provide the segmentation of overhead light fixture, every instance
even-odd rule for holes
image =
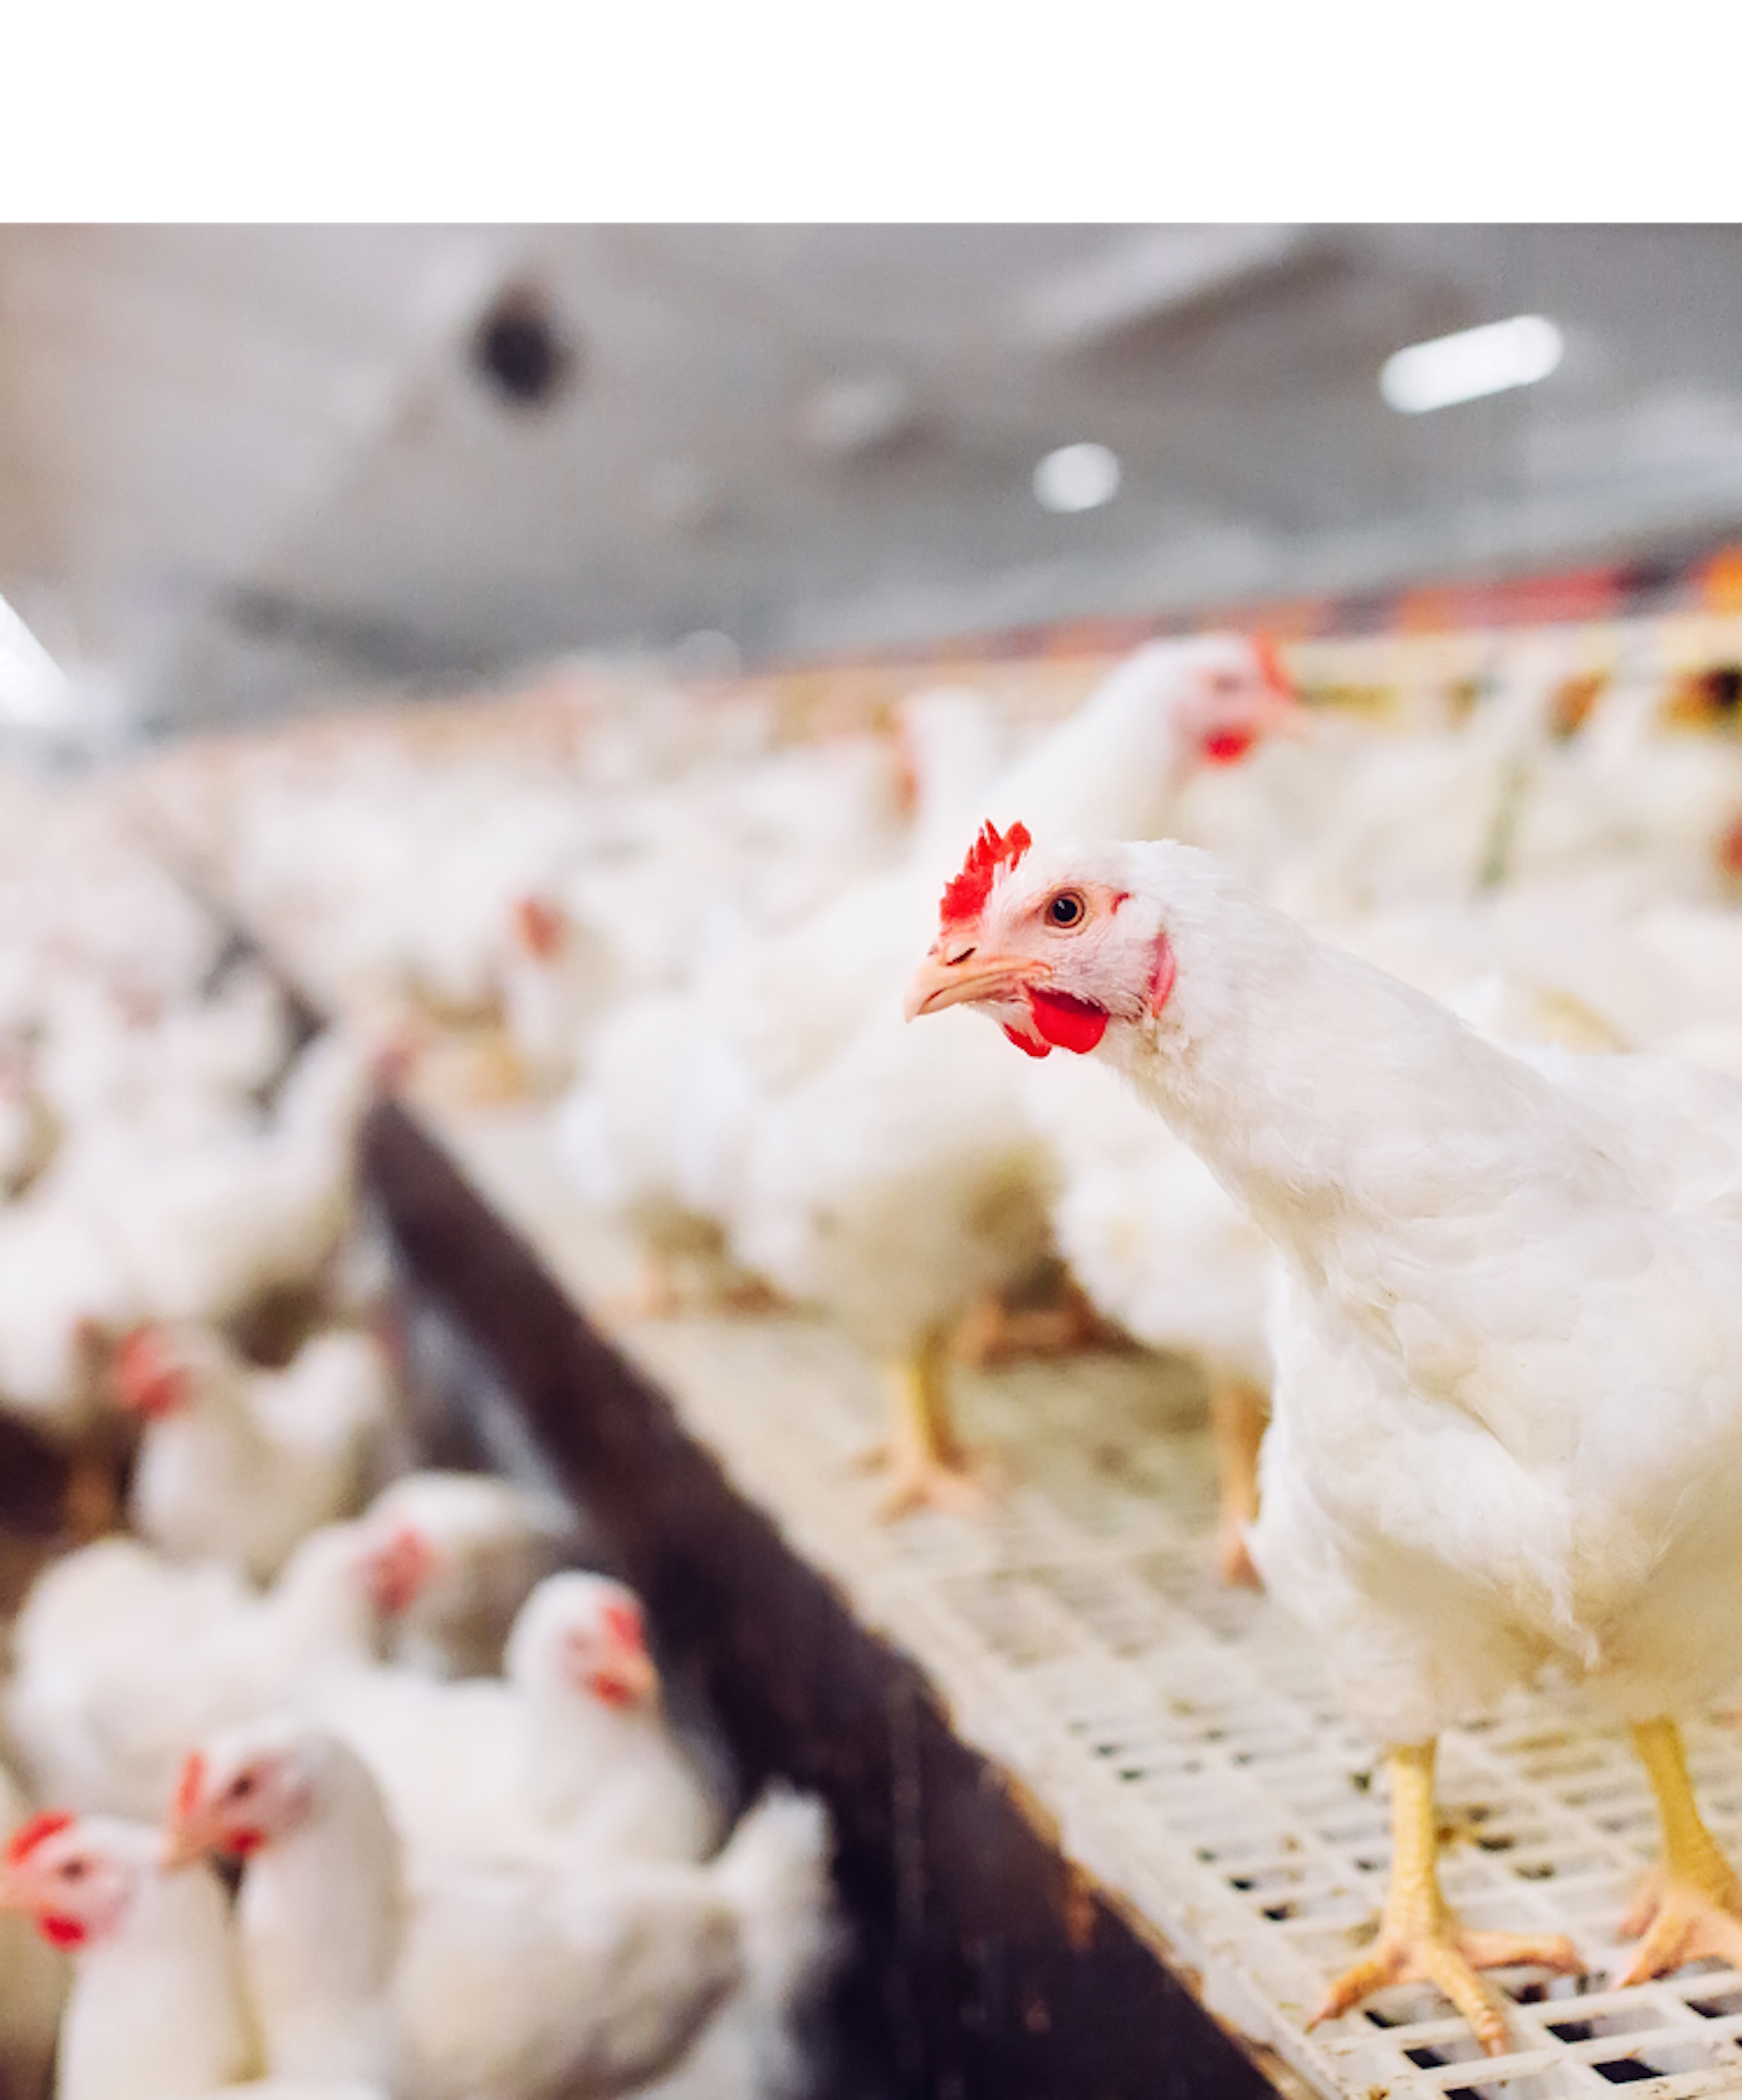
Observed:
[[[522,411],[548,406],[576,376],[579,345],[562,328],[545,298],[531,285],[515,285],[505,291],[476,326],[470,353],[474,373],[502,402]]]
[[[1046,510],[1060,514],[1081,512],[1104,505],[1117,494],[1122,480],[1119,459],[1109,448],[1098,443],[1085,442],[1066,445],[1048,452],[1036,464],[1032,479],[1034,499]]]
[[[1562,360],[1564,342],[1559,327],[1542,316],[1524,315],[1421,342],[1397,351],[1383,364],[1379,376],[1380,392],[1389,406],[1401,413],[1418,414],[1537,382],[1552,374]]]

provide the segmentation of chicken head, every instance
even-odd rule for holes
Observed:
[[[315,1782],[302,1732],[289,1723],[252,1724],[220,1736],[186,1758],[171,1803],[165,1832],[166,1858],[172,1865],[183,1865],[212,1853],[245,1860],[298,1828],[312,1808]]]
[[[14,1832],[0,1857],[0,1908],[29,1913],[43,1937],[55,1946],[72,1950],[113,1932],[135,1899],[140,1875],[152,1862],[155,1845],[152,1832],[107,1817],[77,1817],[64,1811],[47,1811],[30,1818]]]
[[[1118,846],[1036,849],[1025,826],[1017,822],[1002,836],[988,823],[943,895],[939,934],[909,987],[905,1008],[910,1020],[959,1004],[974,1004],[998,1021],[1012,1042],[1031,1057],[1043,1057],[1056,1046],[1083,1055],[1096,1048],[1113,1021],[1140,1022],[1161,1012],[1175,987],[1176,958],[1153,901],[1124,885]]]
[[[526,1691],[554,1688],[620,1709],[650,1705],[659,1695],[659,1675],[647,1648],[643,1616],[639,1600],[628,1587],[598,1574],[571,1570],[545,1578],[518,1617],[505,1654],[505,1671],[511,1682]]]

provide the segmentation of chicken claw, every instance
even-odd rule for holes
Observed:
[[[881,1451],[873,1454],[873,1463],[890,1465],[891,1478],[877,1500],[876,1514],[880,1521],[893,1522],[924,1508],[937,1509],[958,1515],[978,1517],[985,1514],[993,1498],[986,1480],[965,1458],[948,1465],[915,1457],[891,1458]]]
[[[1633,1737],[1657,1800],[1665,1843],[1665,1861],[1650,1871],[1632,1909],[1621,1927],[1622,1937],[1641,1939],[1639,1948],[1614,1983],[1617,1989],[1663,1974],[1696,1959],[1712,1956],[1742,1967],[1742,1883],[1698,1814],[1678,1732],[1670,1721],[1661,1719],[1634,1726]]]
[[[1623,1937],[1642,1941],[1632,1959],[1615,1979],[1612,1988],[1621,1988],[1666,1974],[1689,1962],[1707,1957],[1720,1958],[1734,1967],[1742,1968],[1742,1891],[1733,1873],[1727,1871],[1727,1887],[1702,1887],[1687,1880],[1654,1874],[1621,1929]]]
[[[1345,2012],[1375,1990],[1396,1983],[1426,1981],[1436,1986],[1470,2024],[1486,2054],[1504,2054],[1510,2046],[1505,2014],[1477,1974],[1480,1970],[1537,1965],[1564,1974],[1579,1974],[1584,1965],[1572,1942],[1562,1935],[1529,1935],[1466,1929],[1441,1904],[1436,1917],[1385,1924],[1374,1947],[1334,1983],[1310,2026]]]
[[[1443,1899],[1436,1872],[1437,1824],[1433,1795],[1434,1743],[1395,1747],[1389,1754],[1392,1794],[1393,1861],[1378,1939],[1361,1959],[1334,1981],[1310,2025],[1338,2015],[1376,1990],[1394,1983],[1426,1981],[1438,1987],[1470,2024],[1485,2054],[1504,2054],[1510,2045],[1502,2006],[1480,1980],[1480,1970],[1537,1965],[1564,1974],[1579,1974],[1585,1965],[1572,1943],[1563,1935],[1526,1935],[1465,1928]]]

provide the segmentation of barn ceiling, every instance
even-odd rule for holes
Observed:
[[[193,721],[269,710],[305,691],[373,679],[450,679],[573,648],[664,647],[721,634],[748,656],[908,640],[1083,611],[1179,609],[1206,599],[1364,585],[1671,546],[1742,527],[1742,233],[1727,228],[1261,226],[0,228],[0,589],[64,659],[119,663],[158,717]],[[1543,385],[1424,416],[1395,414],[1377,392],[1380,364],[1408,342],[1522,311],[1550,315],[1565,335],[1563,362]],[[1052,447],[1085,439],[1111,447],[1122,469],[1118,496],[1100,510],[1059,516],[1034,501],[1034,465]]]

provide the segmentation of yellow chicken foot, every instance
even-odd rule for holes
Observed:
[[[912,1357],[891,1364],[887,1373],[891,1400],[888,1444],[871,1455],[871,1464],[889,1467],[891,1477],[879,1504],[879,1515],[888,1520],[922,1507],[940,1508],[959,1514],[979,1514],[989,1501],[986,1480],[957,1439],[949,1417],[946,1348],[942,1339],[933,1339]]]
[[[1269,1414],[1268,1396],[1245,1380],[1223,1376],[1212,1384],[1209,1411],[1221,1496],[1216,1544],[1217,1566],[1224,1582],[1260,1589],[1262,1582],[1246,1546],[1244,1528],[1257,1516],[1259,1506],[1259,1454]]]
[[[1656,1798],[1663,1838],[1664,1860],[1648,1876],[1638,1900],[1621,1928],[1624,1937],[1641,1939],[1641,1946],[1616,1982],[1616,1988],[1660,1975],[1696,1959],[1712,1956],[1742,1966],[1742,1883],[1699,1814],[1678,1732],[1672,1720],[1661,1718],[1635,1725],[1630,1733]]]
[[[1534,1936],[1473,1930],[1465,1928],[1444,1902],[1436,1868],[1437,1830],[1433,1790],[1435,1745],[1431,1742],[1392,1748],[1388,1755],[1392,1795],[1392,1865],[1378,1936],[1365,1957],[1335,1980],[1312,2023],[1343,2014],[1378,1988],[1400,1983],[1428,1981],[1436,1985],[1470,2023],[1486,2054],[1503,2054],[1509,2046],[1505,2014],[1476,1973],[1483,1969],[1533,1965],[1576,1974],[1584,1965],[1570,1941],[1559,1935]]]

